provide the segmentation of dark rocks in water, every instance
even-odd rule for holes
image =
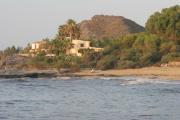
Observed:
[[[32,78],[49,78],[56,77],[59,75],[55,72],[25,72],[23,73],[19,73],[15,74],[17,73],[9,74],[6,73],[2,74],[1,72],[0,77],[1,78],[9,79],[16,78],[27,78],[25,77]]]
[[[133,21],[125,18],[121,16],[117,16],[99,15],[95,15],[91,20],[87,20],[83,21],[79,24],[80,26],[81,35],[81,39],[89,39],[93,38],[98,39],[110,39],[119,37],[123,35],[134,33],[144,32],[145,30],[145,28],[139,25]]]
[[[36,78],[45,78],[43,77],[48,78],[57,77],[57,74],[55,73],[27,73],[26,75],[25,73],[23,77]]]

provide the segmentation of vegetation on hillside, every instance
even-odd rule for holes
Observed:
[[[147,33],[138,33],[140,34],[127,35],[115,40],[108,40],[108,46],[105,46],[104,50],[100,55],[99,59],[98,60],[94,59],[96,64],[92,65],[100,69],[110,69],[115,68],[119,69],[124,68],[133,68],[149,66],[156,64],[159,64],[168,62],[172,60],[177,60],[180,54],[180,50],[178,46],[175,42],[166,39],[162,39],[161,37]],[[107,42],[107,41],[105,41],[103,42]],[[91,56],[90,53],[89,56]]]
[[[179,41],[180,39],[180,6],[178,5],[176,6],[175,6],[168,8],[164,9],[160,12],[157,12],[152,15],[148,20],[146,24],[146,28],[147,32],[151,33],[152,34],[157,34],[157,35],[165,38],[171,40],[175,41]]]
[[[91,57],[93,53],[92,54],[88,54],[87,53],[85,61],[89,60],[89,61],[85,63],[94,63],[90,66],[94,67],[94,66],[100,69],[110,69],[115,68],[119,69],[124,68],[133,68],[149,66],[154,65],[159,65],[162,63],[166,63],[170,61],[173,61],[180,60],[180,6],[176,6],[168,8],[162,10],[162,12],[157,12],[151,16],[148,20],[146,24],[146,30],[147,32],[135,34],[127,35],[124,36],[119,38],[120,39],[116,39],[110,40],[112,39],[102,41],[92,40],[92,44],[98,46],[104,47],[104,51],[98,55],[96,56],[99,56],[93,59],[91,59],[95,56]]]

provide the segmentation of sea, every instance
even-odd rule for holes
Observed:
[[[50,78],[32,79],[28,78],[18,79],[0,79],[0,120],[180,120],[180,81],[168,80],[162,80],[155,78],[126,77],[63,77],[61,78]]]

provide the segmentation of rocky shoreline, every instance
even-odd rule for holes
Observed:
[[[58,72],[54,71],[44,70],[38,70],[40,71],[34,70],[34,71],[32,70],[30,71],[0,71],[0,78],[6,79],[21,78],[48,78],[57,77],[59,75]]]
[[[19,78],[47,78],[45,77],[49,78],[53,77],[57,77],[57,74],[51,73],[24,73],[22,74],[8,74],[0,75],[0,78],[8,79]]]
[[[93,73],[91,70],[83,70],[75,72],[66,71],[66,70],[59,72],[61,71],[53,70],[30,70],[24,71],[26,70],[20,71],[15,71],[11,72],[9,71],[4,72],[0,71],[0,79],[5,79],[24,78],[47,78],[66,77],[119,77],[130,76],[154,78],[159,78],[163,80],[180,80],[180,67],[148,67],[146,68],[133,69],[115,70],[115,69],[103,71],[99,70],[95,70]]]

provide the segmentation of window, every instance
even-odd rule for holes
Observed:
[[[84,44],[80,44],[80,47],[84,47]]]
[[[75,44],[72,44],[72,48],[75,48]]]

